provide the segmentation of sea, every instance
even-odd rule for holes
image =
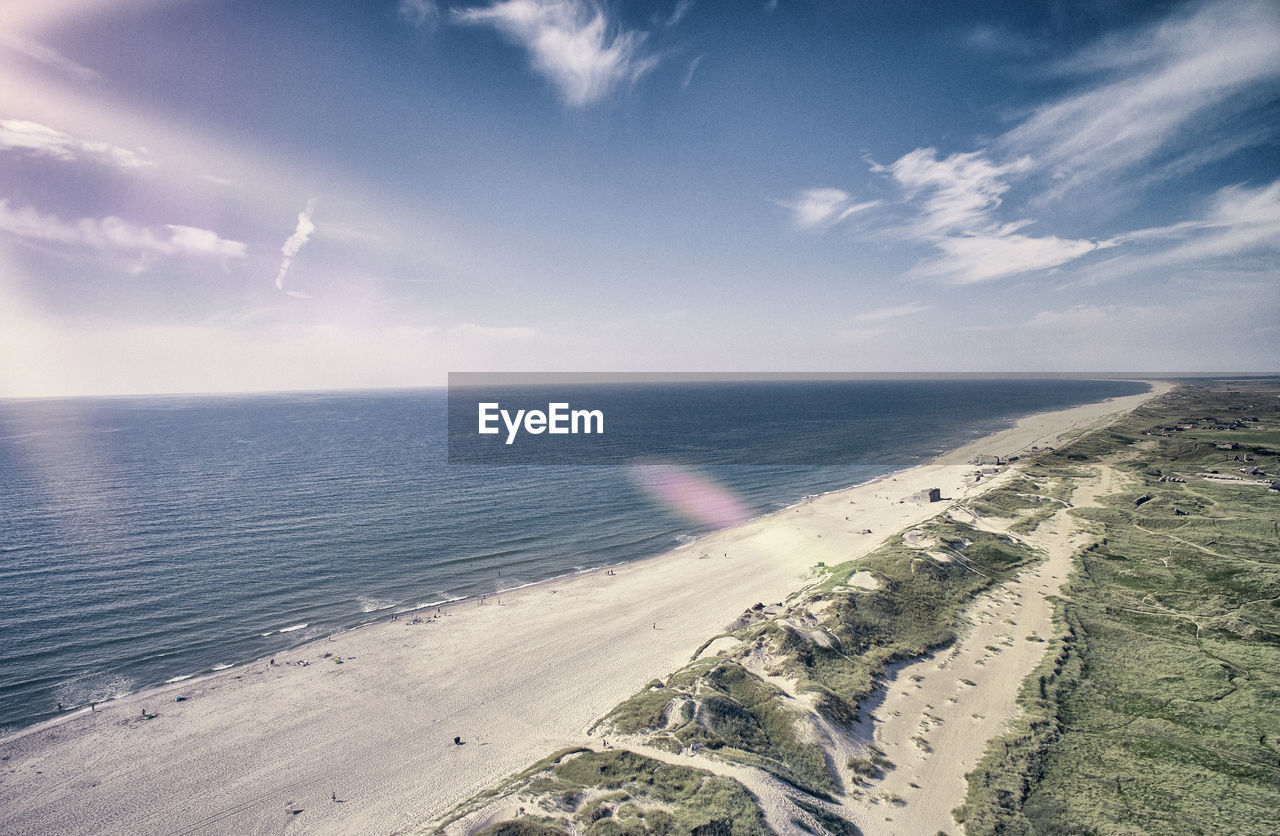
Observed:
[[[0,400],[0,736],[73,709],[281,653],[294,646],[380,619],[651,556],[694,542],[709,526],[653,499],[628,464],[474,464],[450,462],[445,389],[355,392]],[[718,484],[757,516],[909,466],[1011,424],[1021,415],[1144,392],[1147,385],[1130,381],[1055,379],[947,379],[680,385],[677,394],[689,422],[724,413],[724,398],[755,405],[734,411],[729,436],[693,427],[681,437],[697,477]],[[794,417],[798,395],[828,407],[803,421],[807,462],[778,465],[769,453]],[[739,453],[727,463],[715,454],[728,436]]]

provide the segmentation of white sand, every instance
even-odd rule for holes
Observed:
[[[694,650],[756,602],[777,603],[802,585],[817,562],[838,563],[868,552],[888,536],[935,514],[945,505],[899,501],[921,488],[940,487],[945,498],[961,498],[985,487],[962,484],[971,467],[949,463],[918,467],[707,536],[691,546],[627,566],[527,588],[484,602],[456,606],[424,624],[383,622],[279,655],[276,661],[309,659],[309,667],[254,664],[152,690],[0,740],[0,831],[30,833],[272,833],[291,826],[322,833],[392,833],[412,827],[561,746],[580,742],[593,721],[644,685],[687,662]],[[1049,414],[945,457],[951,463],[978,452],[1011,453],[1140,402],[1143,396]],[[140,720],[143,707],[159,716]]]

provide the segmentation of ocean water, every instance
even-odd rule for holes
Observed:
[[[446,463],[446,394],[441,390],[385,392],[0,401],[0,734],[77,706],[278,653],[307,640],[408,611],[661,553],[703,533],[703,529],[649,499],[626,466],[462,465]],[[804,428],[807,445],[840,445],[839,465],[698,465],[697,470],[731,489],[755,513],[767,513],[810,494],[844,487],[920,461],[1001,427],[1024,414],[1145,391],[1145,385],[1116,380],[854,381],[820,391],[832,408]],[[793,414],[795,392],[755,383],[748,396],[759,406],[731,429],[736,445],[777,444],[777,431]],[[691,416],[709,413],[697,400],[744,396],[741,389],[697,385],[681,391]],[[724,445],[724,435],[711,435],[706,445]],[[715,461],[705,449],[692,461]]]

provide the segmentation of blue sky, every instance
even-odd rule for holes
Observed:
[[[0,396],[440,385],[449,371],[875,371],[1276,372],[1280,355],[1280,7],[1272,2],[730,2],[598,3],[587,0],[200,2],[196,0],[20,0],[0,6]]]

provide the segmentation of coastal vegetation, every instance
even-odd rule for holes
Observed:
[[[1060,635],[1020,694],[1023,714],[1009,733],[995,741],[971,776],[967,801],[958,812],[968,833],[1274,833],[1280,792],[1280,498],[1263,479],[1240,473],[1255,468],[1273,477],[1280,468],[1280,388],[1273,383],[1225,382],[1189,385],[1063,450],[1038,458],[1036,469],[1068,476],[1082,468],[1109,466],[1124,478],[1118,489],[1099,499],[1101,506],[1069,511],[1093,535],[1057,608]]]
[[[704,770],[668,763],[621,749],[599,751],[582,748],[560,750],[455,811],[453,821],[490,800],[516,792],[530,806],[528,816],[521,807],[514,818],[488,826],[479,832],[487,836],[554,836],[571,832],[600,836],[630,836],[690,834],[701,836],[765,836],[770,832],[753,797],[740,783]]]

